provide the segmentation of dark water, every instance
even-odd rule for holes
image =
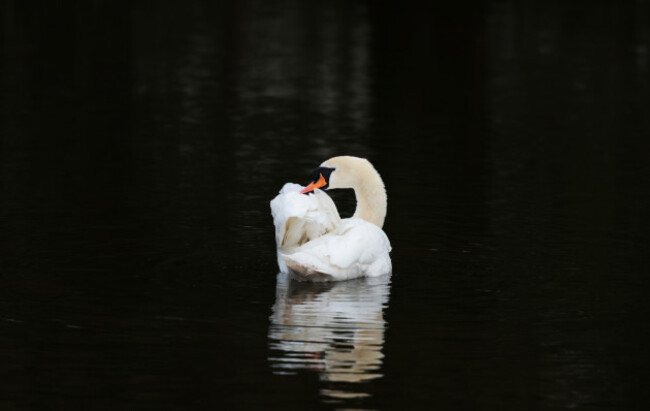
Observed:
[[[649,292],[650,2],[643,0],[624,2],[540,2],[488,1],[475,5],[429,6],[411,1],[392,4],[325,1],[302,2],[24,2],[8,0],[0,3],[0,365],[0,409],[120,409],[255,408],[310,409],[641,409],[648,401]],[[393,276],[333,284],[300,284],[278,277],[269,202],[286,181],[305,183],[310,171],[327,158],[344,153],[370,158],[385,179],[390,204],[385,230],[392,242]],[[349,192],[333,194],[345,216],[355,207]]]

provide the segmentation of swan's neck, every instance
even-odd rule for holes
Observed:
[[[387,197],[384,185],[378,174],[376,174],[369,178],[359,187],[354,187],[357,203],[356,211],[353,216],[355,218],[360,218],[376,225],[382,229],[385,220],[387,209]]]

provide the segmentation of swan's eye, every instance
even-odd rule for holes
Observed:
[[[302,190],[301,191],[302,194],[306,194],[313,191],[314,189],[323,187],[327,185],[327,183],[321,173],[318,180],[313,181],[306,187]]]
[[[318,181],[318,180],[322,175],[327,185],[323,188],[326,188],[330,181],[330,177],[332,173],[335,169],[334,168],[324,167],[319,167],[312,172],[312,181]]]
[[[329,186],[329,178],[331,174],[335,169],[334,168],[320,167],[312,171],[311,179],[311,183],[300,192],[304,194],[311,192],[316,188],[320,188],[327,189]]]

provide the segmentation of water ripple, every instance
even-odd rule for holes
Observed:
[[[323,389],[322,394],[327,397],[338,398],[364,398],[370,394],[358,392],[354,384],[382,377],[383,348],[385,327],[383,312],[389,300],[390,276],[334,283],[309,283],[296,281],[284,274],[279,274],[277,278],[276,296],[269,332],[269,346],[272,351],[269,360],[274,373],[279,375],[294,374],[305,370],[317,373],[322,381],[347,384],[338,384],[336,389]]]

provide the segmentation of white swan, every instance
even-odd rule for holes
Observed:
[[[271,209],[274,220],[279,267],[282,272],[291,273],[299,279],[313,281],[345,280],[365,276],[372,277],[391,273],[390,243],[382,229],[387,209],[387,197],[382,179],[368,160],[355,157],[343,156],[331,158],[312,172],[312,181],[306,188],[288,182],[271,202]],[[341,219],[335,205],[329,196],[318,188],[354,188],[358,206],[352,218]]]

